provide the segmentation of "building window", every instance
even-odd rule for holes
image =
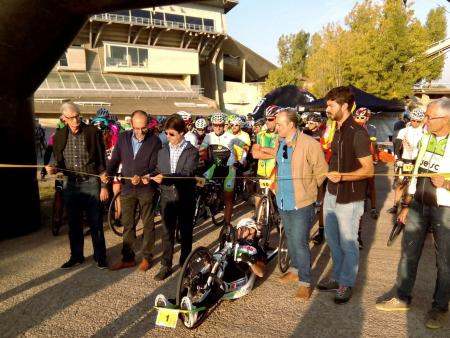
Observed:
[[[166,20],[166,24],[170,26],[180,28],[184,28],[184,16],[179,15],[169,14],[166,13],[165,16]]]
[[[131,16],[136,17],[148,19],[150,19],[150,12],[148,11],[143,10],[139,9],[133,9],[135,10],[131,10]]]
[[[214,20],[210,19],[203,19],[203,23],[204,23],[205,30],[212,31],[214,31]]]
[[[125,16],[129,16],[130,14],[128,10],[118,10],[120,11],[116,11],[112,12],[112,14]]]
[[[160,12],[151,12],[151,16],[152,18],[153,24],[158,25],[164,26],[164,13]]]
[[[68,66],[67,53],[68,52],[64,52],[64,53],[61,57],[59,61],[59,66],[63,66],[67,67]]]
[[[146,68],[148,64],[148,57],[149,53],[148,49],[128,46],[119,46],[115,45],[105,44],[106,58],[106,67],[121,67],[142,68]]]

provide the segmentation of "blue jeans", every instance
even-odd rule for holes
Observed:
[[[327,190],[324,200],[324,218],[325,236],[327,243],[330,248],[333,265],[332,274],[332,279],[336,280],[341,286],[354,286],[358,270],[359,260],[358,232],[360,219],[364,211],[364,201],[358,201],[345,204],[336,203],[336,196],[331,194]]]
[[[298,272],[299,280],[301,285],[310,286],[311,278],[311,264],[310,259],[309,236],[310,229],[312,225],[312,221],[315,209],[312,203],[311,205],[301,208],[293,210],[279,210],[282,222],[285,229],[289,255],[290,255],[291,259],[292,268]]]
[[[427,232],[428,225],[432,228],[436,254],[437,276],[433,298],[432,308],[444,312],[448,311],[448,306],[450,299],[450,207],[442,207],[426,206],[413,201],[409,209],[407,221],[404,231],[402,242],[402,252],[398,270],[397,291],[398,298],[409,303],[411,300],[411,294],[415,282],[418,266]]]
[[[98,178],[94,177],[90,177],[85,180],[77,180],[65,177],[64,181],[63,196],[65,206],[68,218],[70,247],[71,251],[71,257],[75,259],[80,260],[84,258],[83,250],[84,248],[83,222],[83,212],[86,213],[87,222],[91,230],[91,235],[94,252],[94,258],[96,262],[106,259],[106,249],[103,228],[103,219],[102,208],[99,197],[100,191],[100,183]]]

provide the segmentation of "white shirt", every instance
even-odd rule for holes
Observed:
[[[399,130],[398,134],[397,139],[401,139],[403,142],[403,148],[402,157],[403,159],[412,160],[416,159],[418,154],[418,144],[422,137],[424,133],[423,127],[412,128],[414,127],[410,126]]]
[[[189,131],[184,136],[184,137],[186,141],[191,143],[194,147],[198,148],[197,143],[197,137],[193,132]]]

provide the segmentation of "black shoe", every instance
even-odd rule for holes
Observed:
[[[72,257],[68,260],[68,261],[61,266],[61,269],[68,269],[74,267],[83,263],[84,262],[84,258],[80,259],[76,259]]]
[[[97,262],[97,267],[100,269],[108,269],[109,267],[106,259],[102,259]]]
[[[334,302],[337,304],[343,304],[347,303],[350,299],[352,295],[352,288],[350,287],[339,287],[339,288],[336,292],[335,299],[334,297]]]
[[[391,214],[396,214],[397,212],[397,206],[394,206],[386,211]]]
[[[154,276],[154,280],[159,281],[165,280],[168,277],[172,274],[172,269],[166,266],[162,266],[159,272]]]

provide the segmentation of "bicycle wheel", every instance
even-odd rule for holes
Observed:
[[[121,214],[122,213],[117,210],[117,205],[120,194],[120,192],[114,196],[111,201],[110,205],[108,209],[108,222],[109,226],[113,232],[117,235],[121,237],[123,236],[123,226],[121,222]]]
[[[388,247],[392,245],[395,241],[398,236],[402,231],[403,230],[405,225],[401,222],[397,221],[398,222],[395,222],[393,227],[391,231],[388,239],[387,244]]]
[[[184,264],[178,280],[176,294],[176,305],[180,307],[181,299],[187,295],[194,305],[205,298],[211,289],[206,285],[210,275],[213,264],[212,257],[208,250],[204,247],[198,247],[189,254]],[[194,325],[187,327],[191,329],[196,327],[201,324],[202,320],[206,315],[208,311],[203,311],[197,313],[197,319]],[[180,313],[180,316],[184,324],[184,314]]]
[[[257,225],[261,230],[261,237],[264,242],[260,243],[265,246],[269,243],[271,224],[270,205],[267,196],[263,196],[260,200],[257,208],[256,215],[256,221]]]
[[[284,227],[280,226],[280,234],[278,252],[278,265],[280,272],[284,273],[289,269],[291,260],[288,252],[287,241],[286,239]]]

